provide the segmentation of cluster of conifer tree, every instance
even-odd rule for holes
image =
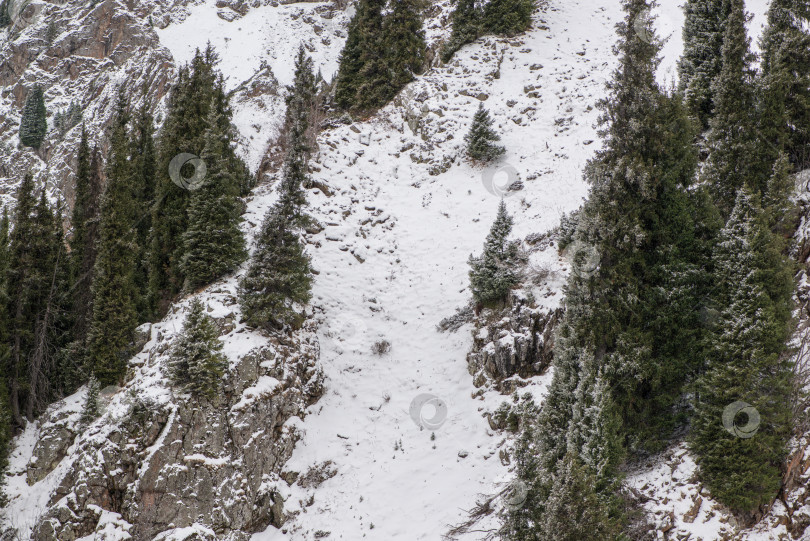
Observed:
[[[442,61],[448,62],[460,48],[485,34],[493,34],[507,36],[513,36],[529,29],[531,25],[531,16],[535,9],[535,0],[490,0],[484,3],[479,0],[457,0],[456,6],[452,15],[452,33],[442,50]]]
[[[527,416],[515,453],[518,479],[529,489],[525,504],[511,511],[501,533],[514,540],[618,539],[632,535],[631,514],[621,488],[621,469],[627,459],[659,451],[685,431],[699,466],[699,475],[715,499],[745,516],[774,499],[780,487],[780,472],[792,426],[790,397],[792,372],[786,343],[791,333],[793,267],[786,255],[786,240],[796,227],[789,200],[795,170],[806,167],[809,64],[793,61],[809,52],[806,2],[773,0],[763,41],[762,69],[753,70],[743,0],[688,0],[680,91],[666,92],[655,82],[661,41],[638,38],[639,20],[653,33],[649,0],[622,0],[627,19],[619,25],[619,66],[600,105],[604,146],[584,172],[592,193],[577,217],[572,240],[598,252],[599,266],[590,273],[573,272],[566,287],[565,315],[557,332],[553,379],[546,398],[536,415]],[[734,426],[747,425],[749,418],[722,418],[735,401],[755,407],[760,419],[753,437],[740,437]],[[701,145],[707,158],[700,169]]]
[[[426,49],[422,20],[423,0],[390,0],[390,7],[388,0],[359,0],[356,6],[356,13],[349,25],[347,40],[341,55],[335,90],[335,102],[341,109],[359,111],[372,111],[384,105],[389,101],[424,68]],[[391,12],[383,14],[388,6]]]
[[[248,256],[240,224],[244,204],[240,198],[252,188],[253,181],[245,163],[235,154],[231,112],[221,76],[216,70],[217,56],[210,47],[179,70],[177,83],[170,94],[166,121],[156,135],[146,94],[141,107],[134,111],[123,92],[119,94],[109,132],[107,159],[83,127],[77,154],[74,203],[69,222],[62,214],[63,204],[51,205],[44,187],[37,187],[31,174],[26,175],[17,192],[14,210],[4,209],[0,225],[0,457],[5,457],[11,434],[43,411],[47,404],[90,382],[83,423],[97,416],[99,388],[122,383],[132,351],[137,324],[160,318],[180,293],[189,293],[235,270]],[[301,50],[297,63],[296,83],[288,99],[289,153],[277,211],[269,218],[241,292],[247,319],[258,327],[289,321],[294,303],[308,301],[311,276],[298,232],[306,221],[301,209],[309,153],[305,135],[309,111],[318,89],[311,62]],[[179,386],[209,397],[213,380],[220,380],[224,366],[212,323],[196,303],[173,355],[172,377]],[[169,175],[169,162],[180,153],[198,154],[206,164],[207,174],[194,191],[180,186]],[[191,177],[192,171],[181,170],[181,176]]]

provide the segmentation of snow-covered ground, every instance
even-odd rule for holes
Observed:
[[[516,237],[554,228],[562,214],[578,207],[588,192],[580,172],[598,146],[595,105],[616,62],[610,48],[615,41],[614,26],[622,16],[619,3],[596,0],[553,1],[536,18],[534,30],[515,40],[485,38],[463,49],[449,66],[430,70],[378,115],[368,121],[328,131],[320,136],[314,176],[333,192],[311,191],[309,199],[312,213],[326,229],[309,240],[317,275],[313,304],[322,322],[320,336],[327,392],[300,426],[305,434],[287,468],[299,472],[330,460],[338,473],[316,489],[293,486],[287,496],[286,510],[301,513],[281,530],[270,528],[255,540],[310,539],[318,532],[331,532],[330,539],[437,539],[452,525],[461,522],[480,494],[496,494],[510,479],[509,468],[500,462],[498,453],[506,444],[503,435],[492,432],[481,413],[494,410],[505,397],[495,394],[474,399],[465,359],[471,345],[469,326],[450,334],[438,333],[435,324],[468,302],[467,257],[480,249],[499,202],[498,186],[515,174],[526,186],[505,198],[516,219]],[[221,67],[232,83],[249,74],[253,66],[266,59],[282,83],[289,77],[289,60],[298,43],[281,38],[283,54],[257,55],[257,43],[280,42],[267,37],[266,28],[280,29],[275,8],[266,8],[234,23],[197,21],[206,14],[202,5],[181,25],[167,28],[160,36],[178,59],[185,59],[208,39],[225,47]],[[475,169],[462,160],[462,140],[481,97],[493,115],[508,152],[492,170]],[[660,74],[661,81],[672,82],[681,45],[682,10],[676,2],[666,1],[657,9],[659,33],[667,39]],[[434,430],[422,430],[411,417],[412,401],[426,392],[437,397],[447,412],[446,421]],[[337,47],[315,52],[316,63],[327,77],[334,73]],[[392,351],[380,356],[371,353],[373,343],[388,339]],[[758,29],[764,10],[764,0],[757,0],[752,28]],[[535,380],[529,389],[541,396],[550,375]],[[257,224],[261,217],[258,195],[249,218]],[[432,419],[436,412],[429,403],[422,412],[423,419]],[[183,25],[210,30],[196,34],[182,31]],[[230,23],[242,29],[238,35],[227,30]],[[545,302],[559,304],[560,294]]]
[[[254,541],[310,540],[319,532],[330,532],[328,539],[435,540],[464,519],[481,494],[496,494],[512,479],[498,452],[509,446],[503,434],[492,431],[482,413],[496,409],[506,397],[491,393],[475,398],[465,359],[472,343],[469,325],[454,333],[440,333],[435,325],[469,301],[467,257],[480,251],[502,194],[499,188],[505,180],[519,178],[524,189],[506,194],[505,202],[515,217],[515,238],[556,227],[562,214],[577,208],[588,193],[581,171],[600,143],[594,126],[598,113],[594,108],[615,65],[614,26],[622,16],[619,2],[612,0],[554,0],[536,16],[531,32],[512,40],[484,38],[460,51],[450,65],[428,71],[374,118],[322,133],[312,175],[329,190],[309,192],[310,211],[325,229],[309,238],[309,250],[317,273],[312,309],[321,323],[319,335],[327,392],[304,420],[290,420],[305,434],[286,468],[303,473],[312,466],[331,461],[337,474],[316,488],[289,487],[285,510],[299,513],[280,530],[273,528],[254,536]],[[336,71],[345,14],[323,19],[318,3],[258,7],[230,23],[217,16],[216,0],[206,0],[189,8],[188,17],[157,32],[180,64],[210,40],[217,49],[229,89],[236,88],[266,63],[282,85],[291,81],[293,56],[302,39],[327,79]],[[484,171],[463,161],[463,137],[481,99],[493,115],[507,151],[500,163]],[[235,119],[242,136],[254,141],[241,149],[254,168],[283,110],[259,112],[236,105]],[[682,15],[678,2],[663,0],[657,11],[662,37],[668,37],[660,80],[672,81],[681,46]],[[14,507],[29,521],[43,507],[54,472],[33,488],[12,485],[9,492],[21,494]],[[265,184],[250,199],[244,227],[252,237],[276,194]],[[12,467],[22,472],[26,452],[30,454],[38,428],[35,424],[19,439]],[[659,468],[639,475],[637,487],[652,481],[658,496],[667,493],[666,471]],[[259,335],[242,333],[226,340],[231,358],[255,345]],[[426,393],[438,398],[421,409],[421,423],[439,416],[436,428],[420,429],[416,399]],[[535,256],[535,262],[564,272],[565,264],[553,250]],[[182,322],[180,310],[152,330],[174,333]],[[755,0],[747,7],[756,14],[751,30],[759,32],[766,0]],[[537,377],[527,389],[540,399],[551,376]],[[703,539],[715,539],[722,524],[717,520],[700,527]],[[392,349],[383,355],[372,354],[373,343],[387,339]],[[560,291],[543,302],[552,307],[562,300]],[[234,278],[215,287],[232,294]],[[491,517],[478,530],[498,527]],[[687,476],[690,465],[687,457],[679,464]],[[464,538],[478,540],[486,534],[479,531]],[[105,518],[114,530],[116,517]]]

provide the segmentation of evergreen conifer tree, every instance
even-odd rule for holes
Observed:
[[[215,401],[222,378],[228,368],[228,360],[222,352],[223,344],[218,338],[219,332],[213,320],[205,313],[202,302],[195,298],[191,304],[190,311],[184,323],[183,329],[172,350],[169,365],[170,375],[175,385],[196,395]]]
[[[480,306],[491,306],[506,300],[510,290],[519,282],[519,242],[508,240],[513,224],[513,219],[508,213],[505,204],[502,200],[499,205],[497,215],[485,243],[484,250],[481,256],[477,257],[470,256],[469,263],[471,269],[469,273],[471,288],[474,300]]]
[[[444,46],[442,50],[442,61],[447,63],[458,50],[466,44],[471,43],[477,39],[482,31],[481,24],[482,14],[481,10],[477,8],[475,0],[458,0],[451,19],[452,23],[452,32],[448,41]]]
[[[216,104],[219,113],[216,117],[221,124],[217,129],[219,133],[229,132],[232,115],[221,77],[216,70],[218,57],[210,45],[203,54],[198,51],[190,66],[183,67],[179,70],[177,83],[170,94],[167,118],[159,134],[157,148],[158,155],[157,168],[158,173],[149,244],[149,306],[157,316],[166,312],[172,298],[183,288],[185,277],[182,270],[185,246],[184,234],[188,228],[189,207],[191,200],[191,193],[175,184],[168,175],[169,164],[178,154],[187,153],[201,156],[205,146],[205,136],[209,128],[207,124],[212,103]],[[251,184],[249,169],[229,144],[225,150],[229,170],[241,180],[242,193],[246,193]]]
[[[744,189],[739,193],[731,216],[720,234],[715,252],[715,276],[719,285],[718,304],[724,307],[711,343],[706,371],[698,382],[691,445],[696,455],[701,477],[710,489],[712,497],[737,511],[748,512],[773,499],[781,485],[780,467],[786,455],[786,445],[791,432],[791,415],[789,401],[791,382],[791,367],[785,354],[785,342],[790,333],[792,278],[791,270],[753,197]],[[740,402],[753,406],[742,410],[733,406]]]
[[[137,252],[136,257],[137,265],[134,278],[138,291],[146,291],[148,287],[149,275],[148,253],[152,206],[154,202],[157,179],[156,161],[157,157],[154,141],[154,123],[149,107],[148,94],[144,91],[143,104],[135,115],[131,137],[131,160],[132,180],[135,202],[135,220]],[[149,320],[153,315],[148,300],[148,295],[140,295],[138,305],[139,320]]]
[[[92,287],[97,250],[98,229],[102,188],[102,160],[100,150],[96,146],[91,152],[86,131],[83,127],[78,156],[74,205],[71,221],[73,234],[70,240],[73,280],[72,288],[74,327],[73,332],[75,343],[71,348],[73,357],[82,366],[86,355],[86,339],[93,312],[92,307],[93,298]]]
[[[23,110],[19,134],[21,143],[25,146],[38,149],[43,141],[47,133],[46,107],[44,101],[44,93],[40,85],[35,85],[26,98]]]
[[[719,74],[722,66],[722,51],[725,27],[725,22],[729,15],[729,0],[688,0],[684,6],[685,20],[683,32],[684,52],[678,64],[679,82],[679,89],[685,96],[686,102],[690,110],[700,121],[704,129],[707,128],[715,107],[712,83]]]
[[[349,24],[347,40],[340,57],[340,63],[336,80],[335,101],[340,108],[347,109],[360,109],[363,105],[376,100],[376,96],[360,97],[359,92],[361,86],[373,88],[385,83],[385,67],[382,60],[384,51],[380,46],[383,24],[382,11],[386,4],[386,0],[360,0],[357,4],[355,15]]]
[[[539,523],[537,536],[523,539],[566,541],[601,541],[609,539],[621,539],[621,524],[610,514],[610,509],[596,488],[596,477],[588,467],[581,463],[576,454],[568,453],[557,471],[553,474],[549,492],[549,498],[545,505],[545,511]]]
[[[705,254],[710,237],[694,224],[695,216],[711,216],[686,189],[693,183],[696,169],[695,129],[680,98],[663,95],[655,79],[660,44],[652,30],[652,21],[642,17],[652,6],[645,0],[624,0],[625,21],[619,25],[619,66],[608,86],[609,96],[600,102],[604,148],[586,167],[586,177],[592,186],[590,196],[579,216],[574,245],[589,247],[598,263],[586,272],[572,272],[566,290],[566,310],[555,337],[554,375],[538,418],[528,437],[522,438],[516,453],[518,478],[527,486],[526,505],[508,515],[503,534],[513,540],[548,540],[543,524],[558,524],[554,539],[577,534],[576,525],[562,519],[554,502],[558,495],[553,481],[570,453],[584,468],[598,498],[600,508],[591,510],[604,526],[620,528],[627,520],[617,495],[618,473],[625,451],[656,451],[677,425],[686,423],[681,410],[685,386],[703,361],[700,348],[704,335],[694,307],[710,287]],[[638,20],[645,20],[653,40],[636,39]],[[587,492],[572,497],[588,498]]]
[[[730,15],[726,22],[722,56],[722,69],[713,84],[715,112],[710,124],[711,130],[708,138],[709,156],[703,174],[704,181],[711,187],[715,202],[725,217],[730,213],[738,190],[747,185],[757,193],[762,193],[773,163],[768,163],[766,167],[757,159],[759,155],[758,126],[755,115],[754,73],[751,67],[753,57],[749,49],[749,40],[746,33],[746,17],[743,0],[730,0]]]
[[[86,426],[94,421],[100,414],[99,393],[100,389],[100,385],[94,374],[91,374],[87,385],[87,392],[81,414],[80,423],[82,426]]]
[[[69,260],[64,240],[60,203],[54,213],[43,187],[34,210],[34,237],[30,240],[34,263],[32,276],[33,298],[32,322],[28,326],[33,340],[27,355],[27,398],[25,406],[26,417],[31,420],[46,408],[50,401],[72,387],[73,382],[64,363],[67,359],[60,355],[64,347],[70,340],[69,331],[72,326],[70,322],[70,273]]]
[[[22,405],[26,397],[27,381],[26,365],[27,355],[31,348],[32,340],[31,324],[34,312],[33,299],[36,286],[34,274],[34,252],[32,248],[32,240],[35,236],[34,213],[36,202],[33,176],[27,172],[18,188],[16,196],[16,206],[14,214],[14,227],[10,236],[8,275],[8,303],[9,333],[11,340],[5,370],[9,392],[9,403],[13,427],[23,426]]]
[[[7,370],[10,354],[10,342],[8,310],[9,302],[8,280],[9,264],[11,256],[9,243],[10,239],[10,222],[7,208],[3,207],[0,217],[0,471],[5,471],[12,436],[11,415],[8,392],[8,385]],[[2,6],[0,6],[0,16],[2,16]]]
[[[307,55],[303,45],[300,45],[295,61],[295,68],[293,84],[287,87],[284,133],[289,136],[294,128],[295,123],[299,121],[305,115],[307,119],[311,119],[317,114],[318,106],[318,77],[314,72],[314,64],[311,58]],[[307,122],[306,141],[310,146],[317,135],[318,126],[311,122]],[[285,140],[285,145],[289,141]]]
[[[308,179],[307,171],[309,151],[305,137],[309,117],[302,112],[294,122],[288,136],[287,151],[277,203],[268,211],[256,240],[256,246],[247,272],[240,283],[239,296],[243,314],[248,324],[260,327],[295,325],[301,320],[295,306],[305,304],[310,301],[312,280],[310,260],[304,249],[300,234],[301,230],[310,222],[304,211],[306,198],[303,188]]]
[[[761,107],[760,116],[767,124],[761,130],[771,146],[784,147],[793,164],[800,170],[810,166],[810,97],[810,9],[805,2],[797,0],[775,0],[769,5],[768,22],[761,41],[763,84],[760,100],[766,102],[766,107]]]
[[[481,103],[473,118],[473,121],[469,132],[465,137],[467,154],[473,159],[478,161],[487,162],[499,157],[505,153],[505,148],[493,143],[500,140],[500,137],[492,128],[494,121],[490,116],[488,111]]]
[[[383,43],[387,58],[386,63],[391,74],[387,84],[390,90],[385,102],[389,101],[400,90],[414,79],[414,75],[422,73],[425,62],[426,46],[421,11],[421,0],[392,0],[393,4],[392,12],[385,17],[383,28],[384,39]]]
[[[486,32],[510,37],[526,31],[530,28],[532,14],[535,8],[535,4],[533,0],[491,0],[484,8],[482,24]]]
[[[223,113],[213,103],[209,110],[208,126],[202,158],[207,165],[207,176],[203,185],[192,193],[189,209],[188,227],[184,235],[184,254],[180,267],[186,278],[188,288],[193,289],[205,285],[234,270],[246,259],[245,240],[239,227],[241,206],[239,200],[240,180],[229,167],[227,150],[232,138],[229,124],[223,122]],[[221,132],[223,124],[229,126],[227,131]]]
[[[137,239],[134,224],[137,209],[131,183],[132,173],[129,158],[129,140],[127,130],[129,119],[126,100],[122,92],[119,97],[111,138],[109,159],[107,165],[107,184],[102,198],[98,238],[98,245],[92,290],[93,296],[93,316],[88,335],[88,361],[100,383],[104,386],[121,383],[126,371],[126,362],[137,321],[137,292],[134,277],[136,267]]]
[[[10,0],[2,0],[0,3],[0,29],[10,25],[12,23],[9,11],[9,6]]]

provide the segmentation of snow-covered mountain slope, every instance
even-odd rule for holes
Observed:
[[[550,230],[588,194],[581,169],[600,144],[594,125],[598,114],[594,107],[616,63],[611,50],[622,9],[616,0],[550,0],[536,13],[533,30],[514,39],[483,38],[460,51],[449,65],[432,68],[371,119],[326,130],[318,139],[319,152],[311,164],[317,188],[309,193],[309,208],[323,230],[307,236],[316,272],[313,306],[326,394],[302,418],[292,416],[284,427],[302,436],[281,476],[292,481],[278,484],[289,519],[280,529],[272,526],[252,537],[256,541],[328,539],[435,540],[464,520],[481,495],[496,495],[512,478],[503,456],[510,443],[506,435],[492,429],[483,414],[494,411],[506,397],[493,392],[475,394],[465,360],[472,343],[469,324],[454,333],[439,332],[435,325],[469,301],[467,257],[480,251],[502,195],[514,217],[517,238]],[[176,67],[209,41],[217,48],[229,89],[240,89],[234,100],[235,121],[240,131],[240,151],[254,169],[274,137],[283,111],[277,84],[252,84],[257,73],[282,85],[290,82],[293,51],[303,42],[326,78],[333,76],[350,14],[321,3],[247,5],[216,0],[201,0],[186,6],[162,7],[154,15],[159,45],[169,52]],[[701,487],[689,482],[694,465],[680,447],[671,462],[658,462],[629,481],[650,499],[650,511],[664,510],[677,499],[678,528],[661,534],[689,533],[693,538],[718,539],[729,521],[706,503],[694,523],[683,521]],[[475,168],[463,160],[463,137],[481,100],[491,110],[508,153],[490,169]],[[11,515],[24,516],[29,523],[43,510],[68,462],[31,487],[23,482],[10,483]],[[681,9],[675,0],[664,0],[657,10],[659,28],[666,41],[660,80],[672,82],[680,49]],[[549,309],[559,305],[567,264],[553,248],[533,254],[533,264],[549,269],[554,277],[551,294],[536,295]],[[275,197],[272,183],[260,186],[249,200],[244,228],[251,237]],[[18,441],[12,474],[23,471],[43,426],[33,425]],[[141,369],[133,385],[143,389],[153,385],[164,394],[159,358]],[[263,340],[256,334],[234,333],[228,351],[232,361]],[[427,23],[432,43],[446,36],[446,1]],[[754,36],[760,31],[767,0],[749,1]],[[491,514],[462,539],[481,539],[499,524]],[[548,372],[524,388],[540,400],[551,377]],[[169,337],[179,325],[179,310],[154,328]],[[200,294],[209,302],[218,303],[215,289],[233,290],[234,277]],[[119,517],[105,515],[103,527],[124,537]],[[373,344],[389,341],[392,349],[380,356],[372,352]],[[523,189],[503,193],[502,185],[520,179]],[[73,411],[81,396],[68,398],[63,411]],[[426,394],[437,398],[420,409]],[[65,461],[76,458],[73,447]]]

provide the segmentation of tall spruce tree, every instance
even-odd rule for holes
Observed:
[[[520,258],[518,241],[509,241],[514,219],[508,214],[505,203],[501,201],[499,205],[496,217],[486,241],[482,255],[478,257],[470,256],[469,263],[471,268],[469,272],[470,284],[474,300],[480,306],[491,306],[506,301],[510,290],[518,283]]]
[[[762,193],[772,162],[763,170],[761,160],[757,160],[761,143],[757,132],[758,125],[755,115],[754,71],[751,66],[753,60],[745,27],[747,18],[743,0],[728,0],[730,4],[730,13],[726,23],[722,53],[722,69],[713,83],[714,115],[710,122],[711,130],[708,137],[709,156],[702,176],[712,191],[715,202],[724,216],[728,216],[734,204],[737,191],[747,185],[757,193]]]
[[[318,113],[319,104],[318,102],[319,78],[314,71],[314,63],[307,53],[302,44],[298,51],[295,61],[295,67],[293,84],[287,87],[284,133],[289,135],[303,114],[309,119],[313,119]],[[313,143],[317,135],[318,126],[313,122],[307,122],[306,140],[309,146]],[[285,145],[289,141],[285,140]]]
[[[169,111],[158,138],[158,175],[149,244],[149,307],[157,316],[165,313],[172,299],[182,288],[186,281],[182,263],[185,251],[185,234],[189,226],[189,206],[191,202],[191,192],[176,185],[168,175],[169,163],[179,154],[188,153],[200,156],[205,148],[205,137],[207,132],[210,107],[215,103],[217,110],[218,133],[230,133],[232,114],[222,78],[215,68],[219,60],[210,44],[204,53],[198,51],[190,66],[179,69],[178,80],[169,97]],[[230,143],[224,149],[224,157],[228,169],[240,182],[241,193],[246,193],[252,185],[249,169],[237,155]]]
[[[256,240],[256,246],[247,272],[240,282],[239,295],[241,308],[246,321],[251,325],[268,328],[296,324],[302,319],[295,306],[306,304],[310,300],[312,279],[310,260],[304,249],[300,232],[310,221],[304,211],[306,196],[302,187],[308,182],[308,163],[309,149],[306,139],[308,116],[305,110],[301,109],[288,134],[287,150],[279,192],[279,199],[266,215]]]
[[[466,149],[467,153],[472,159],[483,162],[488,162],[504,154],[505,148],[494,143],[500,140],[500,137],[492,128],[494,121],[490,116],[488,111],[481,103],[473,118],[473,121],[469,132],[465,137]]]
[[[132,182],[136,207],[135,224],[137,235],[136,241],[138,250],[136,257],[135,284],[139,291],[147,291],[149,271],[148,259],[149,237],[151,226],[151,208],[154,202],[157,178],[156,161],[157,157],[154,141],[154,122],[149,107],[148,94],[144,90],[143,103],[135,115],[131,137],[131,160]],[[149,320],[152,315],[147,295],[140,295],[138,307],[139,320]]]
[[[729,15],[730,7],[728,0],[688,0],[684,6],[685,18],[683,32],[684,52],[678,63],[679,89],[685,96],[686,102],[690,110],[700,121],[703,128],[708,128],[715,107],[712,83],[720,73],[722,65],[722,50],[725,31],[725,23]]]
[[[21,143],[25,146],[38,149],[43,141],[47,133],[47,113],[44,101],[44,93],[41,85],[35,85],[28,94],[23,108],[19,134]]]
[[[382,11],[386,4],[386,0],[360,0],[356,6],[356,12],[349,25],[346,43],[341,54],[335,89],[335,101],[342,109],[357,109],[373,98],[359,96],[359,90],[363,85],[372,86],[380,84],[385,75],[373,72],[385,71],[382,60],[383,51],[380,46],[383,24]]]
[[[187,288],[194,289],[212,282],[226,273],[234,271],[246,258],[245,241],[239,226],[241,220],[240,189],[240,179],[229,167],[227,150],[233,137],[229,123],[223,121],[223,114],[214,102],[210,107],[202,159],[207,165],[207,176],[202,186],[192,193],[189,208],[188,228],[184,234],[184,253],[180,268],[185,276]],[[222,131],[224,125],[227,131]]]
[[[8,277],[10,257],[10,221],[7,208],[3,207],[0,217],[0,471],[5,471],[12,435],[12,422],[8,391],[8,379],[6,370],[8,365],[10,350],[10,336],[9,332],[10,322],[8,316],[9,295],[8,286]],[[0,5],[0,17],[2,8]]]
[[[707,238],[698,237],[695,219],[703,211],[687,189],[693,183],[697,162],[694,127],[680,98],[663,95],[655,80],[660,44],[652,28],[652,21],[642,16],[652,8],[647,0],[624,0],[625,20],[619,26],[619,66],[608,86],[608,97],[600,102],[604,147],[585,169],[592,191],[581,213],[573,243],[592,253],[598,264],[589,264],[588,272],[573,272],[566,288],[566,310],[556,335],[553,379],[536,424],[520,441],[516,454],[518,478],[527,486],[526,504],[510,513],[503,534],[511,540],[548,540],[542,525],[556,515],[554,480],[569,455],[586,469],[585,478],[592,480],[599,507],[588,512],[606,526],[619,528],[627,521],[617,494],[618,470],[625,452],[656,451],[677,426],[686,422],[681,406],[685,387],[702,362],[700,347],[704,337],[695,307],[708,290],[705,255]],[[555,538],[565,538],[577,526],[560,518]],[[636,39],[638,20],[644,20],[652,40]],[[583,487],[568,498],[588,500],[590,487]]]
[[[228,367],[227,357],[222,353],[223,344],[218,338],[219,332],[214,322],[204,311],[204,307],[201,301],[195,297],[192,303],[181,333],[172,349],[169,364],[170,377],[175,385],[198,396],[212,400],[216,400],[222,378]]]
[[[129,113],[126,98],[120,93],[112,129],[107,167],[107,184],[102,198],[98,236],[98,244],[92,289],[93,297],[93,316],[88,335],[88,362],[102,386],[121,383],[126,371],[126,362],[137,321],[137,289],[135,283],[137,244],[137,233],[134,227],[137,208],[131,183],[132,173],[129,158],[129,140],[128,133]]]
[[[389,100],[407,84],[414,80],[414,75],[422,73],[425,63],[426,45],[422,19],[422,0],[392,0],[393,8],[390,14],[385,17],[383,28],[384,38],[383,43],[387,59],[386,63],[391,74],[388,84],[390,90],[385,102]]]
[[[70,242],[73,278],[73,290],[72,288],[74,327],[73,333],[75,342],[72,348],[72,354],[79,364],[83,365],[86,352],[86,338],[92,315],[92,287],[97,250],[98,228],[102,187],[102,157],[97,145],[91,152],[86,131],[83,127],[78,156],[75,195],[71,222],[73,231]]]
[[[91,373],[87,386],[87,390],[80,418],[80,426],[86,426],[93,422],[100,414],[99,393],[100,389],[100,385],[94,374]]]
[[[771,145],[781,148],[782,143],[793,164],[799,169],[810,167],[810,8],[807,3],[799,0],[773,0],[770,5],[768,13],[768,23],[761,39],[763,80],[760,99],[766,106],[760,108],[760,118],[767,124],[760,130]]]
[[[456,6],[451,17],[452,29],[451,35],[447,43],[443,46],[442,53],[442,62],[449,62],[453,55],[463,46],[474,41],[478,38],[482,31],[481,25],[482,12],[476,5],[476,0],[457,0]]]
[[[535,8],[535,4],[534,0],[491,0],[484,7],[482,23],[486,32],[510,37],[526,31],[531,27],[531,18]]]
[[[12,21],[10,16],[9,9],[10,0],[2,0],[0,3],[0,29],[10,25]]]
[[[731,216],[720,234],[715,252],[715,274],[718,285],[718,304],[723,306],[710,346],[706,371],[698,381],[691,444],[700,468],[700,475],[710,489],[712,497],[738,511],[749,512],[773,500],[781,484],[781,468],[791,430],[790,394],[791,382],[791,367],[785,352],[785,343],[790,333],[792,274],[790,266],[781,253],[781,244],[772,233],[753,196],[743,188],[738,195]],[[752,406],[756,411],[732,409],[740,401]]]
[[[33,336],[32,328],[35,310],[35,293],[39,286],[35,270],[35,256],[33,248],[33,240],[36,235],[34,220],[34,210],[36,203],[33,176],[27,172],[18,188],[13,222],[14,226],[10,236],[8,275],[8,309],[10,344],[5,371],[9,392],[9,403],[13,426],[20,427],[23,423],[22,410],[28,387],[27,374],[27,357],[32,348]]]
[[[217,78],[215,68],[219,58],[210,46],[203,53],[198,50],[190,65],[181,67],[178,73],[178,79],[169,96],[167,117],[159,134],[157,148],[158,154],[157,167],[158,175],[149,244],[149,306],[158,315],[165,313],[172,299],[182,288],[184,281],[180,266],[183,254],[183,235],[187,228],[189,191],[177,186],[168,175],[169,164],[174,157],[182,153],[200,155],[204,147],[203,137],[207,129],[206,122],[213,95],[221,90],[216,83]]]
[[[35,287],[33,301],[33,324],[29,323],[32,340],[27,356],[27,398],[25,406],[26,417],[32,421],[55,398],[74,384],[74,378],[70,377],[68,367],[63,364],[67,359],[60,355],[69,341],[70,317],[70,273],[69,260],[64,240],[61,208],[53,209],[43,188],[34,211],[34,236],[31,240],[31,249],[34,257],[33,278]]]

